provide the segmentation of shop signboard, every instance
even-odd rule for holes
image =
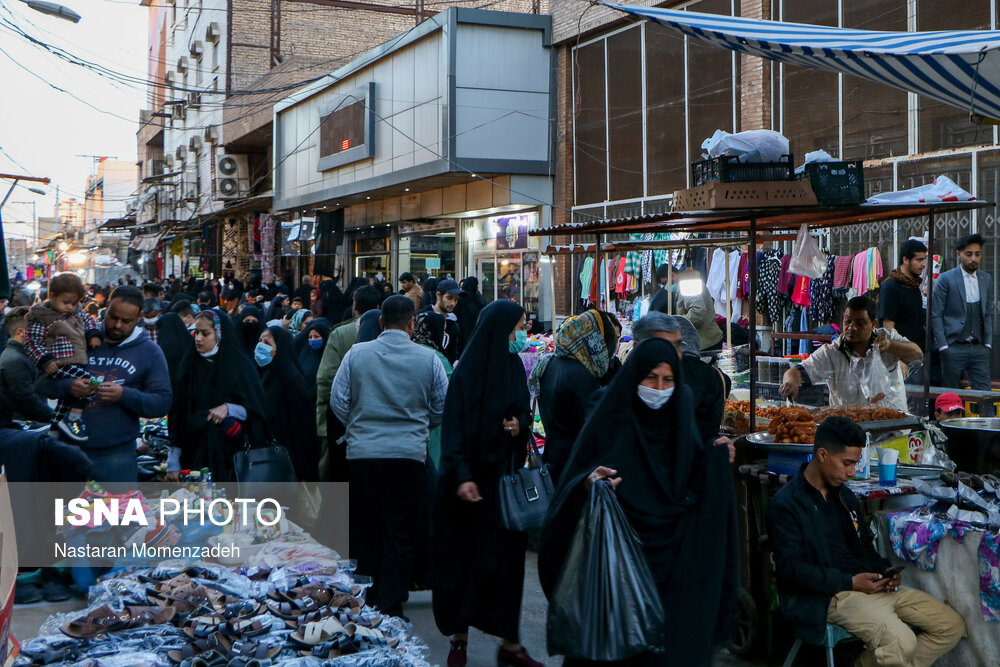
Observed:
[[[491,220],[496,229],[497,249],[499,250],[528,248],[528,231],[530,222],[533,215],[529,214],[519,214],[515,215],[498,217]]]

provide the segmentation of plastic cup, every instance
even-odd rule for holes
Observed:
[[[891,487],[897,485],[897,466],[899,453],[898,450],[886,448],[878,448],[879,474],[879,485],[885,487]]]

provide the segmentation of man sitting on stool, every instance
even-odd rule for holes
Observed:
[[[866,649],[856,665],[929,666],[956,645],[966,633],[964,620],[951,607],[921,591],[901,586],[899,573],[887,573],[891,564],[875,552],[871,530],[859,517],[859,500],[845,484],[855,475],[855,467],[861,457],[867,436],[858,425],[843,417],[829,417],[817,429],[812,460],[801,467],[796,477],[778,492],[768,506],[767,523],[773,546],[782,613],[794,624],[801,639],[816,645],[822,644],[827,623],[838,625],[863,641]]]

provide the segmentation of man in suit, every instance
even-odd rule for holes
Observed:
[[[957,245],[958,267],[942,273],[934,285],[932,311],[932,323],[935,345],[942,355],[942,385],[958,388],[961,375],[965,372],[973,389],[990,390],[990,360],[993,336],[993,289],[992,276],[978,269],[982,256],[983,238],[978,234],[971,234],[960,239]]]

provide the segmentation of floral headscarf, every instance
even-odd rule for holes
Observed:
[[[303,326],[303,322],[307,316],[312,316],[312,312],[307,309],[298,309],[293,316],[289,325],[289,332],[296,333],[300,332]]]
[[[611,358],[604,332],[604,320],[597,310],[588,310],[580,315],[566,320],[556,333],[554,354],[547,355],[535,366],[529,378],[529,388],[533,396],[537,396],[540,390],[540,382],[548,365],[554,357],[576,358],[595,378],[602,378],[609,370]]]

